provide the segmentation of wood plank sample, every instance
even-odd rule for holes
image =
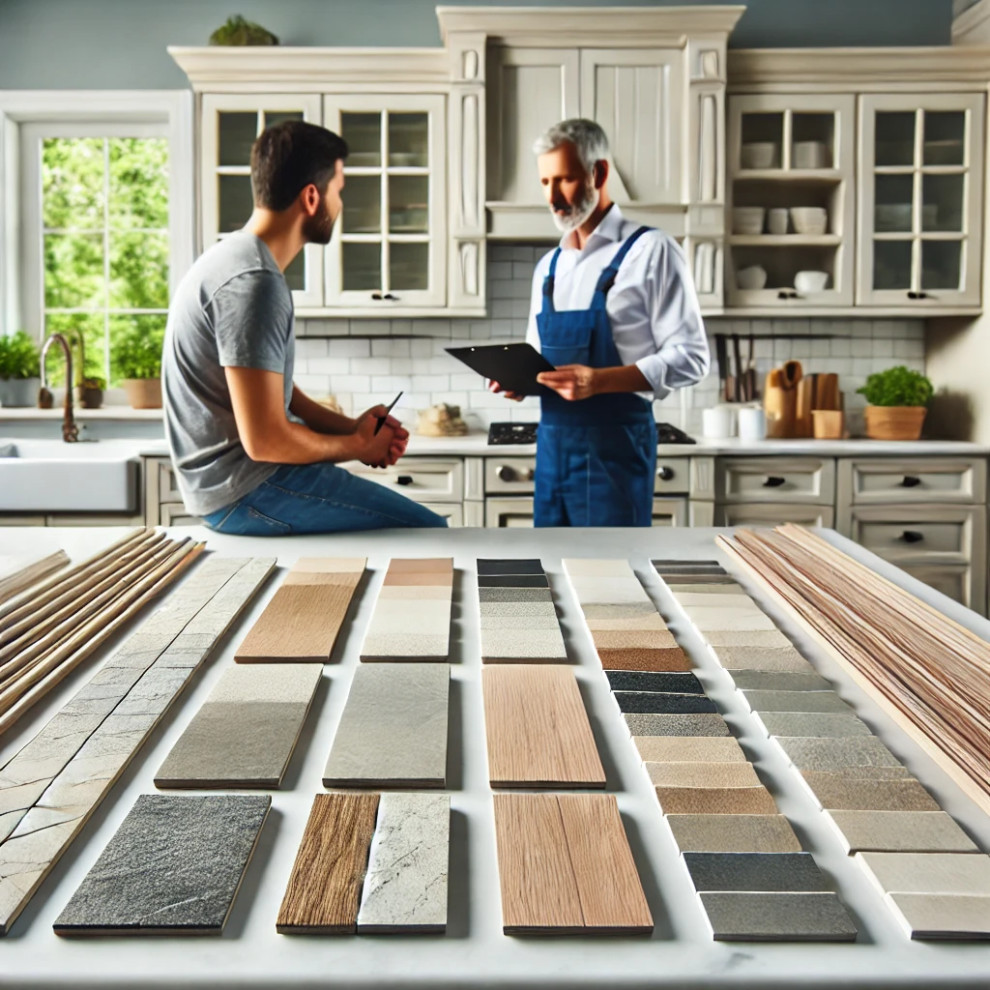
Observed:
[[[238,648],[235,657],[236,662],[304,662],[327,663],[366,565],[366,558],[301,558],[292,568]]]
[[[155,778],[155,785],[160,788],[279,787],[302,729],[322,674],[321,668],[310,664],[258,665],[229,667],[166,758]]]
[[[652,932],[653,923],[613,795],[519,795],[495,794],[494,803],[504,934],[579,934],[602,933],[625,934]]]
[[[410,794],[386,793],[381,796],[375,831],[371,844],[357,918],[357,932],[362,933],[385,933],[442,932],[446,931],[450,819],[450,797],[445,794]]]
[[[450,665],[433,663],[360,664],[355,672],[350,691],[333,743],[324,774],[324,786],[370,787],[375,786],[444,787],[446,779],[449,683]]]
[[[838,834],[845,849],[850,853],[873,851],[906,852],[979,852],[978,847],[951,817],[944,812],[876,811],[832,810],[828,817]]]
[[[707,892],[699,894],[715,939],[721,941],[854,941],[857,935],[857,928],[836,894],[831,892],[780,893],[776,892]]]
[[[283,934],[346,934],[356,932],[360,893],[379,804],[379,794],[351,794],[336,793],[316,795],[276,921],[276,931]]]
[[[270,796],[205,796],[141,795],[52,928],[59,935],[142,934],[221,934],[271,805]]]
[[[574,673],[566,667],[528,664],[484,667],[482,674],[490,782],[493,787],[605,787],[605,775]]]

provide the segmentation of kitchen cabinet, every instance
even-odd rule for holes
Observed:
[[[169,457],[144,457],[143,462],[143,486],[145,503],[145,526],[182,526],[201,525],[201,519],[191,514],[185,509],[179,489],[174,468]]]

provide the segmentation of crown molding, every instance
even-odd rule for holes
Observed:
[[[980,0],[976,4],[970,7],[954,18],[951,31],[952,44],[964,46],[986,44],[990,43],[990,0]]]
[[[252,47],[188,47],[168,46],[167,51],[188,77],[194,91],[222,91],[226,88],[237,89],[249,84],[253,89],[268,87],[282,89],[291,86],[308,91],[318,90],[326,86],[387,86],[395,84],[448,85],[450,81],[450,55],[444,48],[361,48],[256,46]]]

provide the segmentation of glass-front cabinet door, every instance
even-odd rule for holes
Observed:
[[[926,308],[981,305],[980,274],[982,250],[984,98],[983,94],[869,95],[861,97],[860,230],[857,300],[858,304]]]
[[[251,215],[253,202],[250,174],[250,151],[255,138],[268,126],[289,119],[305,120],[319,124],[321,120],[320,96],[292,94],[266,96],[227,94],[222,95],[204,94],[202,107],[201,190],[201,249],[205,249],[218,240],[243,227]],[[307,245],[284,272],[297,307],[318,307],[323,305],[323,248],[318,245]]]
[[[327,307],[379,312],[384,315],[407,308],[440,307],[445,305],[446,236],[445,231],[445,165],[443,145],[444,97],[437,95],[369,95],[325,96],[324,125],[342,135],[349,147],[342,198],[344,207],[327,254]]]

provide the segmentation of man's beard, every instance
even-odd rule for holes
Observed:
[[[565,233],[570,233],[583,225],[593,213],[600,203],[600,191],[595,186],[593,177],[590,177],[580,200],[569,207],[567,214],[562,214],[550,207],[553,220],[558,229]]]
[[[330,242],[335,219],[331,214],[326,202],[321,202],[321,209],[317,214],[305,218],[302,228],[303,235],[307,243],[326,245]]]

